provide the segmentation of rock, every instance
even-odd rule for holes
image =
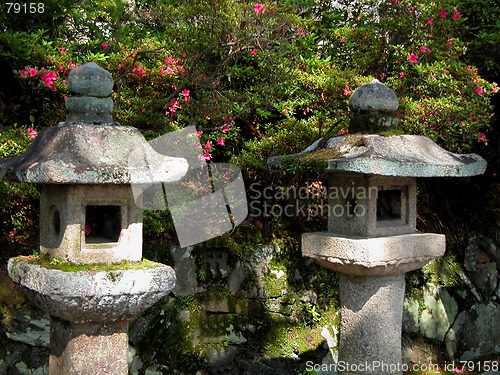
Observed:
[[[37,309],[25,309],[23,310],[17,310],[12,319],[6,327],[5,333],[9,339],[32,346],[49,347],[50,340],[49,315]]]
[[[191,256],[192,247],[183,248],[177,247],[172,247],[170,251],[174,261],[174,268],[176,275],[183,275],[179,277],[172,292],[176,296],[184,296],[194,294],[200,291],[198,286],[197,277],[197,270],[195,260]]]
[[[418,301],[410,297],[405,297],[403,307],[403,331],[410,333],[414,333],[418,332],[419,328],[419,305]]]
[[[489,303],[483,303],[474,305],[470,310],[462,313],[465,315],[462,329],[459,334],[459,348],[462,352],[461,360],[472,360],[479,357],[484,357],[496,355],[500,353],[500,305],[491,302]]]
[[[424,288],[424,304],[427,308],[421,313],[419,324],[420,331],[426,338],[435,339],[442,341],[455,318],[458,312],[458,307],[456,302],[445,289],[440,290],[431,284]]]
[[[471,278],[477,288],[483,291],[487,295],[493,294],[498,285],[498,274],[495,262],[488,262],[486,263],[477,263],[475,272],[471,276]]]

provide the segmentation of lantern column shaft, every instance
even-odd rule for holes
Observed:
[[[405,279],[404,274],[400,275],[363,277],[340,274],[339,285],[341,312],[341,322],[339,356],[339,369],[346,369],[338,372],[343,375],[364,374],[381,375],[402,375],[401,326],[405,285]]]
[[[128,349],[128,323],[124,321],[118,321],[102,323],[72,323],[51,317],[49,373],[53,375],[98,375],[103,374],[128,375],[128,363],[127,359]]]

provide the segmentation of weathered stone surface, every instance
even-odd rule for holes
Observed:
[[[365,238],[352,238],[342,237],[332,233],[318,232],[314,233],[305,233],[302,237],[302,254],[313,259],[323,267],[331,269],[341,273],[362,276],[400,274],[417,269],[431,260],[443,255],[445,250],[445,236],[438,234],[411,234],[387,237]]]
[[[80,374],[93,375],[109,374],[120,375],[128,375],[128,323],[123,321],[106,322],[105,324],[95,323],[69,323],[52,318],[51,323],[51,352],[49,362],[49,374],[82,375]]]
[[[46,184],[105,184],[110,183],[117,184],[166,182],[179,180],[187,172],[188,166],[186,159],[169,157],[158,154],[148,143],[137,128],[109,124],[91,125],[81,122],[70,124],[61,123],[57,126],[46,128],[41,131],[25,153],[11,158],[0,159],[0,179],[15,181]],[[144,163],[128,162],[131,155]]]
[[[369,135],[353,135],[323,138],[318,140],[299,154],[290,155],[286,158],[295,158],[307,156],[308,160],[328,161],[326,170],[337,171],[347,171],[388,176],[415,177],[463,177],[483,174],[486,168],[487,162],[477,154],[457,154],[446,151],[427,137],[414,135],[395,135],[391,136]],[[269,158],[268,163],[269,168],[279,168],[283,156]],[[329,149],[327,153],[318,151]]]
[[[500,354],[500,305],[491,302],[473,305],[470,310],[459,313],[465,315],[463,326],[459,334],[459,348],[463,353],[459,360],[470,360],[481,357],[496,355]]]
[[[380,83],[376,78],[369,83],[360,86],[354,91],[349,100],[350,109],[355,113],[384,112],[396,112],[399,107],[399,100],[394,91],[385,85]]]
[[[177,296],[184,296],[194,294],[200,292],[197,280],[197,270],[195,260],[191,255],[192,247],[183,248],[179,247],[172,247],[170,250],[174,263],[173,267],[177,275],[182,276],[176,280],[176,284],[172,292]]]
[[[383,363],[390,367],[373,369],[369,373],[375,375],[402,374],[401,329],[405,283],[404,275],[371,277],[358,277],[340,274],[339,286],[341,310],[341,323],[339,353],[339,361],[346,362],[358,366],[368,363]],[[358,371],[341,371],[340,374],[361,374],[366,373],[358,367]]]
[[[113,79],[110,73],[93,62],[89,62],[82,65],[71,70],[67,78],[67,86],[69,93],[81,96],[97,97],[104,98],[109,96],[113,88]]]
[[[170,292],[174,286],[175,280],[175,272],[168,266],[159,264],[159,267],[129,270],[103,271],[87,271],[65,272],[54,269],[48,269],[17,258],[11,258],[8,264],[9,274],[13,281],[20,286],[31,302],[40,308],[61,319],[73,322],[99,322],[129,319],[145,310]]]

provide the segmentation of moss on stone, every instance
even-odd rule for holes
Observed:
[[[163,264],[144,259],[135,262],[123,260],[124,261],[109,263],[91,263],[87,264],[66,262],[58,258],[52,258],[44,254],[39,255],[23,256],[16,257],[16,261],[27,261],[45,268],[59,270],[65,272],[96,271],[103,271],[107,272],[125,270],[129,270],[160,267],[164,265]]]

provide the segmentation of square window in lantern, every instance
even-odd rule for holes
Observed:
[[[390,190],[379,190],[377,200],[377,221],[397,220],[401,219],[402,215],[402,190],[398,189],[392,189]]]
[[[85,212],[85,242],[90,244],[95,243],[109,243],[118,242],[121,230],[121,207],[112,205],[87,205]]]

